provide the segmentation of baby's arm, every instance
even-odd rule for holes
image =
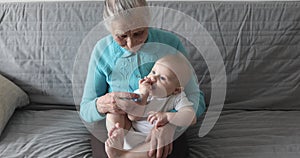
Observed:
[[[194,109],[191,107],[183,107],[179,109],[178,112],[149,112],[149,115],[147,121],[148,121],[152,124],[155,124],[156,129],[157,128],[163,126],[168,123],[170,123],[176,126],[187,126],[192,125],[196,123],[196,119]]]
[[[140,105],[145,105],[147,104],[147,100],[149,95],[149,91],[151,87],[151,80],[148,78],[146,77],[140,80],[139,81],[139,88],[140,100],[137,102],[136,103]],[[133,121],[137,121],[142,119],[142,117],[140,117],[133,115],[129,114],[127,115],[129,120]]]
[[[146,77],[140,80],[139,81],[139,89],[141,100],[140,104],[142,105],[146,105],[147,104],[147,100],[149,96],[149,92],[151,89],[151,80],[148,78]]]

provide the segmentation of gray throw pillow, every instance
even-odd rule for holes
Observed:
[[[5,126],[17,107],[21,107],[26,105],[29,104],[29,98],[27,94],[25,92],[12,82],[7,79],[0,74],[0,136]]]

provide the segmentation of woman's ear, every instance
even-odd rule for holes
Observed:
[[[184,89],[184,87],[176,87],[174,92],[172,93],[176,95],[177,94],[181,93]]]

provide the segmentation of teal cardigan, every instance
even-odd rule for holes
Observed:
[[[80,117],[87,122],[92,122],[104,119],[106,115],[101,115],[96,108],[96,99],[101,96],[109,92],[123,91],[132,92],[138,88],[138,81],[149,73],[156,60],[165,55],[179,51],[186,56],[187,54],[185,49],[179,39],[172,33],[157,29],[149,28],[149,32],[147,40],[140,50],[136,53],[132,53],[121,47],[114,41],[111,35],[105,37],[97,42],[91,55],[84,90],[80,107]],[[206,107],[205,105],[203,93],[199,90],[195,74],[194,76],[185,88],[185,92],[190,101],[194,103],[194,107],[197,112],[196,115],[199,116],[203,113]]]

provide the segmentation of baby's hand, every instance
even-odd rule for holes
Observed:
[[[151,90],[152,86],[151,79],[147,77],[144,78],[140,80],[139,81],[139,89],[141,94],[143,94],[147,93]]]
[[[142,78],[144,79],[139,80],[139,84],[142,85],[146,85],[150,84],[151,86],[152,82],[151,84],[151,79],[146,76],[147,77]]]
[[[158,129],[156,128],[161,127],[163,126],[169,122],[167,117],[167,113],[163,112],[158,112],[150,111],[148,114],[148,116],[147,121],[151,123],[151,124],[155,124],[155,128]]]

